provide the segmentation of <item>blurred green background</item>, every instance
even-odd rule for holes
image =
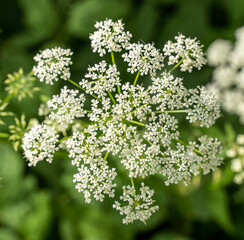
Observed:
[[[98,203],[94,201],[90,204],[85,204],[82,194],[78,194],[72,181],[72,175],[74,171],[66,154],[61,152],[56,155],[54,162],[50,165],[44,161],[34,168],[28,168],[20,152],[15,153],[10,142],[0,139],[0,219],[0,240],[77,240],[128,240],[137,239],[144,240],[148,239],[152,240],[227,239],[244,239],[244,187],[234,184],[229,160],[225,158],[225,164],[215,174],[194,178],[191,186],[187,187],[182,185],[166,187],[161,179],[155,177],[150,180],[150,186],[156,190],[155,197],[161,210],[153,215],[146,226],[139,221],[127,226],[122,224],[122,217],[112,207],[113,200],[106,198],[104,203]],[[114,20],[122,18],[126,29],[133,34],[133,41],[155,42],[156,48],[161,48],[168,39],[172,40],[179,32],[192,37],[197,37],[204,45],[205,51],[209,44],[218,38],[234,40],[234,33],[235,29],[244,25],[244,0],[114,0],[0,0],[0,99],[6,97],[5,87],[3,83],[8,73],[12,73],[22,67],[26,73],[32,70],[33,63],[33,56],[41,49],[49,47],[58,46],[71,48],[73,52],[72,79],[79,82],[88,66],[101,60],[97,54],[92,53],[90,46],[89,33],[94,32],[94,22],[110,18]],[[183,133],[186,138],[191,134],[197,135],[205,133],[218,138],[223,142],[225,151],[238,133],[244,133],[244,127],[240,125],[237,117],[223,112],[223,117],[217,121],[217,125],[209,129],[201,129],[197,128],[193,131],[188,129],[189,125],[184,122]],[[20,103],[14,100],[10,103],[9,108],[19,116],[25,112],[27,119],[37,116],[37,110],[40,103],[39,95],[44,94],[50,96],[58,92],[63,83],[59,82],[53,86],[38,84],[43,90],[32,99],[26,99]],[[195,71],[190,74],[181,74],[185,77],[184,84],[189,87],[208,83],[211,79],[212,69],[206,66],[200,71]],[[126,183],[127,179],[119,179],[119,184]],[[8,118],[8,124],[13,124],[13,118]],[[7,131],[6,126],[1,128],[1,132]]]

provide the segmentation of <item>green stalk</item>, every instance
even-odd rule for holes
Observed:
[[[127,120],[128,122],[133,123],[137,125],[139,125],[145,127],[145,124],[132,120]]]
[[[58,143],[59,143],[68,139],[72,137],[73,136],[69,136],[65,137],[59,140]]]
[[[68,79],[69,82],[78,88],[85,92],[87,91],[83,88],[81,86],[70,79]],[[101,102],[103,101],[94,94],[91,94],[91,96],[92,96],[99,101]]]
[[[15,93],[12,93],[6,97],[1,103],[0,101],[0,107],[9,101],[14,97]]]
[[[115,106],[116,104],[116,102],[110,91],[107,91],[110,97],[114,104]]]
[[[132,186],[134,187],[134,183],[133,178],[130,178]]]
[[[188,111],[186,110],[167,110],[165,111],[152,111],[155,113],[162,113],[166,112],[171,113],[184,113]]]
[[[105,162],[109,154],[109,152],[107,151],[104,158],[104,160]]]
[[[115,59],[113,51],[111,51],[111,56],[112,64],[115,65],[116,65]],[[119,94],[121,93],[121,90],[119,85],[117,85],[117,89]]]
[[[181,59],[174,67],[169,70],[169,74],[170,73],[178,67],[183,61],[183,59]]]
[[[140,69],[137,73],[137,74],[134,81],[133,86],[135,86],[139,77],[140,73]]]
[[[0,133],[0,138],[9,138],[10,136],[10,134],[6,133]]]

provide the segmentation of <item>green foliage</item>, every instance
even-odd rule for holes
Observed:
[[[116,19],[125,18],[128,13],[130,9],[130,1],[126,0],[125,1],[115,0],[114,1],[108,0],[102,0],[104,1],[96,0],[85,0],[83,1],[78,1],[73,4],[69,13],[69,17],[67,23],[69,31],[74,36],[86,39],[93,30],[93,26],[95,22],[103,20],[107,18]]]

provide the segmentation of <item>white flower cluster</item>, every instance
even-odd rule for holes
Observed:
[[[217,96],[212,93],[204,87],[198,87],[198,88],[190,90],[191,96],[188,102],[189,102],[189,106],[193,107],[188,109],[188,114],[186,118],[187,119],[191,122],[194,122],[199,121],[201,127],[205,126],[208,127],[212,126],[215,122],[216,119],[220,117],[220,104],[218,99]]]
[[[213,139],[206,136],[203,136],[198,139],[199,143],[193,142],[189,142],[189,145],[186,146],[179,141],[177,144],[175,149],[170,149],[164,152],[164,158],[162,162],[162,166],[160,172],[163,176],[167,176],[167,181],[164,183],[167,185],[172,184],[176,184],[183,180],[186,186],[188,184],[193,175],[195,176],[199,174],[202,170],[204,175],[211,171],[215,171],[217,167],[221,165],[222,161],[222,157],[219,156],[220,152],[222,152],[222,148],[217,140],[218,139]]]
[[[115,86],[121,85],[119,75],[120,74],[117,69],[116,65],[109,65],[104,61],[100,62],[100,63],[88,68],[88,72],[85,76],[85,79],[81,79],[83,80],[78,84],[81,86],[85,89],[88,94],[92,94],[95,93],[98,97],[102,97],[106,96],[108,91],[110,92],[114,92],[116,90]]]
[[[164,59],[163,55],[164,54],[160,53],[160,50],[156,49],[153,44],[132,43],[126,49],[130,51],[125,53],[121,56],[123,57],[125,62],[128,62],[128,67],[127,71],[132,73],[140,71],[140,75],[147,75],[149,71],[151,76],[155,75],[156,71],[156,70],[160,70],[164,65],[163,63]]]
[[[158,205],[152,206],[155,201],[151,199],[154,193],[154,190],[150,190],[150,188],[144,185],[143,181],[141,184],[140,190],[140,194],[136,194],[136,190],[134,186],[123,186],[123,195],[119,197],[123,202],[122,204],[117,201],[114,203],[113,207],[120,212],[121,215],[125,215],[127,216],[123,219],[123,223],[126,224],[131,223],[135,220],[139,220],[146,224],[146,220],[150,218],[151,215],[159,209]]]
[[[81,95],[77,96],[79,92],[78,90],[73,90],[67,89],[67,85],[61,89],[61,91],[60,95],[54,95],[52,99],[47,102],[48,107],[52,110],[52,111],[49,116],[51,119],[56,120],[62,125],[65,127],[72,123],[75,118],[85,117],[86,112],[83,108],[85,100],[84,94],[79,94]]]
[[[231,114],[236,114],[243,125],[244,121],[244,50],[244,27],[240,27],[235,33],[236,41],[234,44],[227,40],[218,39],[209,46],[207,53],[209,65],[215,67],[213,74],[212,82],[208,86],[209,89],[219,96],[222,102],[223,108],[225,111]]]
[[[175,64],[181,61],[182,61],[182,64],[180,65],[181,71],[187,71],[191,72],[193,68],[198,68],[196,69],[200,70],[202,66],[206,64],[206,60],[205,55],[202,50],[202,45],[200,45],[199,41],[196,41],[196,38],[192,39],[190,38],[186,38],[184,35],[180,34],[179,35],[175,37],[176,42],[174,44],[172,41],[168,41],[163,48],[164,54],[166,56],[169,58],[168,64],[171,65]]]
[[[54,153],[59,149],[56,146],[56,145],[58,141],[58,136],[53,128],[43,124],[38,124],[33,127],[29,132],[25,133],[25,134],[23,138],[23,144],[22,146],[24,151],[24,155],[29,162],[28,166],[36,166],[36,165],[39,161],[43,161],[45,159],[50,163],[52,162]]]
[[[242,184],[244,181],[244,134],[239,134],[237,137],[236,142],[232,146],[226,153],[227,157],[231,158],[231,169],[235,174],[233,181],[237,184]]]
[[[215,122],[216,119],[220,117],[220,104],[218,98],[211,91],[207,91],[205,87],[198,87],[194,89],[186,89],[183,85],[181,78],[175,78],[172,74],[164,72],[160,75],[162,77],[152,78],[153,84],[149,88],[151,94],[154,94],[153,98],[153,102],[159,104],[156,109],[163,112],[169,110],[179,109],[183,108],[187,114],[186,118],[191,123],[195,122],[199,122],[201,127],[205,126],[208,127],[212,126]]]
[[[45,122],[51,125],[51,120],[58,121],[55,125],[55,129],[60,129],[65,137],[58,142],[65,143],[72,165],[77,168],[77,173],[72,177],[78,191],[83,193],[87,204],[93,198],[102,202],[106,196],[115,198],[115,178],[119,171],[112,166],[120,166],[131,180],[132,186],[123,186],[123,194],[120,198],[124,203],[115,202],[114,206],[121,214],[126,215],[123,221],[126,224],[140,219],[144,224],[159,207],[153,205],[152,196],[154,192],[142,183],[139,195],[133,182],[158,174],[164,177],[166,185],[178,183],[182,180],[187,185],[192,177],[202,172],[205,174],[216,169],[221,164],[222,159],[219,155],[221,148],[220,144],[217,140],[204,136],[199,138],[197,142],[184,143],[181,139],[178,122],[176,115],[181,113],[191,122],[199,122],[200,126],[210,127],[219,116],[219,104],[214,96],[206,92],[205,88],[188,89],[184,87],[182,78],[175,78],[172,74],[173,70],[165,71],[158,76],[157,71],[163,67],[163,54],[151,44],[133,44],[128,42],[131,35],[123,31],[123,24],[119,21],[115,23],[109,20],[95,24],[98,30],[91,37],[93,50],[99,52],[101,56],[108,51],[121,51],[124,47],[125,53],[121,55],[128,64],[128,71],[132,73],[137,72],[134,82],[122,81],[114,59],[113,53],[111,53],[112,65],[104,61],[89,67],[84,79],[78,84],[70,80],[75,86],[93,97],[88,110],[83,110],[85,98],[76,91],[63,88],[60,95],[55,96],[47,103],[52,112],[45,108],[40,112],[49,114]],[[200,68],[205,61],[200,44],[194,39],[189,39],[179,35],[176,44],[166,44],[167,54],[171,59],[170,65],[174,63],[184,71],[190,71],[194,67]],[[26,133],[23,147],[25,151],[26,158],[33,162],[32,156],[28,151],[34,151],[37,158],[41,156],[50,160],[57,141],[56,136],[48,142],[49,136],[42,138],[43,133],[37,127]],[[152,83],[147,88],[137,82],[141,80],[141,75],[151,74]],[[78,125],[78,131],[75,121],[79,121],[85,114],[88,122],[82,126]],[[31,136],[39,143],[33,146],[30,142]],[[72,135],[67,137],[66,133],[73,129]],[[41,141],[46,142],[44,150],[41,146]],[[54,130],[49,130],[52,137]],[[119,160],[113,163],[114,158]],[[43,156],[40,151],[45,151]]]
[[[67,147],[69,151],[69,156],[72,160],[72,165],[78,167],[78,173],[74,175],[74,181],[76,184],[76,188],[80,192],[84,192],[85,201],[89,203],[91,201],[90,197],[92,193],[96,200],[103,201],[106,193],[110,197],[114,197],[114,189],[117,185],[113,181],[117,174],[114,168],[110,169],[106,160],[102,156],[102,152],[100,149],[100,145],[96,135],[97,133],[93,130],[98,126],[90,125],[86,130],[86,135],[89,134],[87,138],[83,132],[74,132],[73,137],[67,140]]]
[[[72,63],[70,56],[73,54],[70,49],[63,49],[59,47],[58,47],[51,49],[47,49],[43,51],[42,51],[34,57],[34,60],[38,63],[36,67],[35,65],[33,68],[34,75],[39,78],[41,82],[44,81],[48,84],[53,84],[53,81],[58,81],[59,79],[60,78],[66,80],[70,78],[70,71],[69,67]]]
[[[109,19],[105,21],[97,22],[94,27],[98,30],[94,32],[94,33],[90,35],[91,42],[91,46],[93,50],[93,52],[98,52],[101,57],[106,54],[106,50],[109,52],[113,51],[114,52],[118,52],[122,51],[122,48],[125,48],[128,44],[132,35],[127,31],[126,33],[124,30],[124,25],[121,20],[114,22],[110,19]]]

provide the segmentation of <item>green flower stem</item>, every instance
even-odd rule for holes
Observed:
[[[0,107],[9,101],[14,97],[15,93],[12,93],[6,97],[1,103],[0,101]]]
[[[128,122],[133,123],[137,125],[139,125],[145,127],[145,123],[144,125],[143,123],[132,120],[127,120]]]
[[[134,188],[135,184],[134,186],[134,181],[132,177],[130,178],[131,182],[131,184]]]
[[[152,111],[155,113],[161,113],[165,112],[172,113],[185,113],[188,111],[186,110],[167,110],[165,111]]]
[[[70,79],[68,79],[69,82],[78,88],[85,92],[86,92],[86,90],[76,83]],[[94,94],[91,94],[91,96],[92,96],[99,101],[101,102],[103,101]]]
[[[111,51],[111,56],[112,64],[115,65],[116,65],[115,59],[113,51]],[[117,85],[117,89],[119,94],[121,93],[121,90],[119,85]]]
[[[72,134],[71,136],[68,136],[63,138],[58,141],[58,143],[65,141],[70,138],[72,138]]]
[[[171,113],[185,113],[189,110],[166,110],[166,112]]]
[[[10,134],[6,133],[0,133],[0,138],[9,138],[10,136]]]
[[[133,86],[135,86],[139,77],[140,73],[140,69],[137,73],[137,74],[134,81]],[[129,98],[129,100],[131,100],[132,94],[132,93],[131,91]]]
[[[110,91],[107,91],[110,97],[114,104],[115,106],[116,104],[116,102]]]
[[[109,152],[107,151],[104,158],[104,160],[105,162],[109,154]]]
[[[90,110],[84,110],[88,113],[92,113],[92,111]]]
[[[185,142],[179,139],[175,139],[175,141],[180,143],[186,146],[187,146],[190,145]],[[202,156],[204,155],[198,150],[199,149],[194,148],[193,151]]]
[[[169,70],[169,74],[170,73],[176,69],[183,61],[183,59],[181,59],[174,67]]]
[[[115,65],[116,64],[114,54],[112,50],[111,52],[111,56],[112,64]]]
[[[140,69],[137,73],[137,74],[134,81],[133,86],[135,86],[139,77],[140,73]]]

